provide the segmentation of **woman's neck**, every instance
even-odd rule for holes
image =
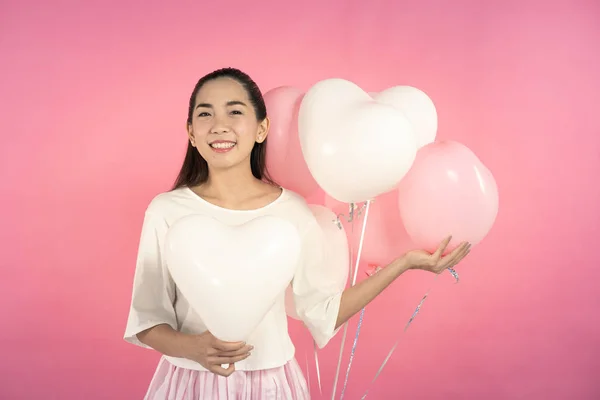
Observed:
[[[216,197],[222,198],[224,200],[234,200],[237,198],[244,197],[249,192],[255,191],[260,185],[260,181],[251,174],[243,174],[233,173],[233,171],[221,171],[214,173],[210,173],[206,182],[201,186],[203,190],[210,193]]]
[[[212,203],[225,208],[238,209],[255,208],[260,207],[263,201],[269,201],[268,197],[272,197],[273,187],[255,177],[252,173],[250,168],[233,168],[225,170],[210,171],[208,179],[206,182],[196,187],[190,188],[198,195]],[[267,199],[263,200],[266,195]]]

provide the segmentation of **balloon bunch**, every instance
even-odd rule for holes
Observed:
[[[325,267],[341,269],[327,273],[341,282],[347,280],[349,264],[354,263],[351,285],[356,283],[361,256],[375,265],[385,265],[409,247],[434,251],[442,240],[451,234],[452,239],[447,252],[464,240],[476,245],[487,235],[495,221],[498,210],[498,189],[492,173],[468,147],[455,141],[436,141],[438,122],[435,104],[422,90],[408,86],[395,86],[377,93],[368,93],[352,82],[341,79],[327,79],[317,83],[305,93],[295,87],[283,86],[267,92],[265,98],[271,121],[271,129],[267,151],[267,164],[274,181],[305,196],[309,202],[320,203],[332,212],[319,209],[321,224],[334,223],[347,237],[350,246],[339,246],[337,251],[330,246],[332,259],[339,260]],[[363,224],[359,239],[343,228],[343,224],[363,215]],[[358,247],[356,260],[342,257],[341,253]],[[339,232],[329,229],[329,236],[339,242]],[[334,386],[334,397],[340,363]],[[344,272],[339,266],[346,262]]]
[[[377,93],[367,93],[354,83],[341,79],[327,79],[317,83],[305,93],[294,87],[284,86],[268,91],[265,96],[271,122],[271,128],[267,150],[267,165],[274,180],[283,186],[299,193],[310,200],[321,197],[321,191],[326,195],[323,204],[337,213],[347,211],[348,205],[375,200],[372,211],[379,219],[383,214],[387,218],[397,214],[394,223],[405,230],[414,246],[434,250],[442,239],[451,233],[454,239],[449,247],[465,240],[476,245],[487,235],[495,220],[498,208],[498,191],[492,173],[466,145],[453,141],[436,141],[438,120],[435,106],[431,99],[421,90],[408,86],[395,86]],[[402,233],[389,231],[391,227],[369,226],[369,230],[391,233],[397,240]],[[377,248],[377,263],[382,263],[385,258]],[[395,248],[389,248],[386,255],[396,255]],[[370,242],[375,243],[381,238],[373,238],[370,233]]]

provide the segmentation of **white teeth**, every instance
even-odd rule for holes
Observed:
[[[231,142],[230,142],[228,143],[215,143],[211,144],[211,147],[221,149],[230,148],[234,146],[236,144]]]

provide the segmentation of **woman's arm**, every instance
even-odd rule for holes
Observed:
[[[363,281],[345,290],[342,294],[341,301],[335,328],[337,329],[368,304],[404,272],[410,269],[421,269],[439,274],[446,269],[454,266],[464,258],[470,251],[470,243],[463,243],[446,256],[442,256],[452,237],[448,237],[441,244],[434,254],[420,250],[415,250],[407,253],[394,261],[386,267]]]
[[[368,304],[386,288],[397,278],[409,268],[404,257],[396,260],[375,274],[353,286],[345,290],[342,295],[337,319],[335,329],[337,329]]]
[[[191,352],[189,351],[190,335],[185,334],[177,331],[167,324],[160,324],[145,330],[137,334],[138,340],[144,344],[163,354],[171,357],[188,358]]]
[[[235,364],[249,357],[253,347],[241,342],[225,342],[216,338],[208,331],[201,334],[186,334],[177,331],[167,324],[160,324],[137,334],[138,340],[165,355],[169,356],[189,359],[197,362],[209,371],[222,376],[230,376],[235,370]],[[229,365],[225,369],[223,365]]]

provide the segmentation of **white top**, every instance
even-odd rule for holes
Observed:
[[[268,215],[286,219],[296,226],[302,239],[302,253],[292,283],[297,314],[308,328],[318,346],[323,348],[333,336],[341,299],[341,291],[327,280],[319,279],[319,272],[323,267],[323,232],[304,199],[295,193],[284,189],[278,199],[266,206],[255,210],[231,210],[220,207],[206,201],[186,187],[161,194],[154,198],[146,210],[140,241],[134,278],[131,307],[124,337],[125,341],[148,348],[135,337],[140,332],[159,324],[168,324],[174,329],[184,333],[199,334],[207,330],[198,314],[194,311],[173,282],[166,265],[163,248],[168,229],[176,220],[191,214],[201,214],[213,217],[225,224],[240,225],[256,217]],[[236,370],[260,370],[283,366],[294,357],[295,349],[288,333],[287,316],[285,310],[285,293],[282,294],[246,343],[255,347],[250,357],[236,364]],[[174,365],[188,369],[205,370],[201,365],[191,360],[164,356]]]

